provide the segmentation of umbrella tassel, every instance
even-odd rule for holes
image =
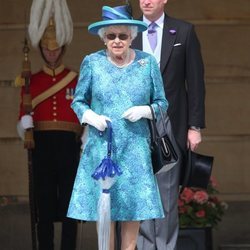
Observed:
[[[121,169],[113,162],[111,158],[112,144],[112,128],[111,123],[107,120],[108,130],[108,136],[107,155],[102,161],[91,176],[96,180],[100,182],[101,187],[102,191],[98,203],[98,219],[97,223],[98,227],[98,250],[109,250],[110,242],[111,220],[111,206],[110,189],[114,183],[116,179],[116,177],[122,174]]]
[[[103,191],[99,200],[99,205],[98,203],[99,210],[98,229],[98,249],[101,250],[109,250],[110,240],[111,219],[110,204],[110,196],[109,192],[106,192],[109,190],[103,190]]]

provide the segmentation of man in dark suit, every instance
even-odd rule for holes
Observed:
[[[205,97],[204,74],[203,63],[201,55],[199,42],[192,24],[176,19],[170,17],[163,11],[167,0],[139,0],[140,6],[143,13],[143,20],[149,25],[149,29],[138,36],[133,42],[132,47],[143,50],[154,55],[159,65],[163,78],[166,95],[169,102],[168,114],[169,114],[174,134],[182,152],[182,163],[175,166],[167,172],[157,175],[157,179],[160,191],[165,214],[165,218],[141,222],[140,233],[137,246],[139,250],[171,250],[176,249],[176,242],[178,234],[178,200],[180,173],[184,166],[186,151],[189,146],[193,152],[201,141],[201,134],[200,129],[205,128]],[[149,36],[156,35],[156,47],[151,47]],[[155,23],[151,29],[151,22]]]

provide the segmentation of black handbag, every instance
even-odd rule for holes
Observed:
[[[153,120],[150,120],[151,144],[151,150],[152,162],[153,170],[154,174],[164,171],[165,168],[166,172],[173,164],[177,163],[178,159],[179,152],[180,152],[172,131],[171,123],[167,112],[163,113],[162,108],[158,105],[160,113],[160,117],[156,120],[153,108],[149,106],[151,110]]]

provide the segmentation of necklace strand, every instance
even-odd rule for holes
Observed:
[[[111,57],[109,52],[107,50],[107,57],[110,62],[119,68],[123,68],[127,66],[132,62],[130,58],[131,58],[131,56],[130,49],[129,49],[125,58],[124,63],[125,64],[120,65],[115,62]]]

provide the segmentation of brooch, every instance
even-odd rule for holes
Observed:
[[[145,66],[147,63],[144,59],[140,59],[139,61],[138,59],[138,62],[141,66]]]

